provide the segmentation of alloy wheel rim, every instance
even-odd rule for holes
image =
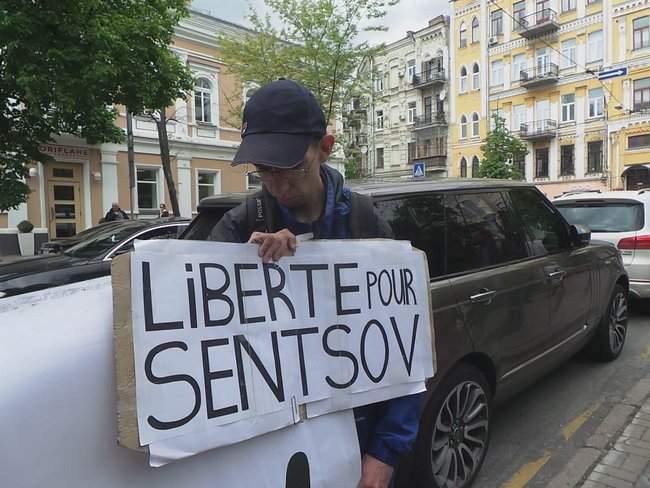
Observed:
[[[628,309],[626,297],[623,293],[618,293],[614,299],[610,310],[609,325],[609,334],[610,346],[613,353],[618,353],[622,348],[625,340],[627,327],[627,313]]]
[[[434,477],[438,486],[451,488],[461,486],[472,478],[477,469],[487,444],[489,429],[488,420],[488,404],[487,397],[481,385],[472,381],[466,381],[456,386],[446,397],[437,417],[432,436],[431,451],[431,464]]]

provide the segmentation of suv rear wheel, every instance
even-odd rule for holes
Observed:
[[[617,283],[614,289],[606,311],[598,325],[595,334],[588,347],[588,351],[594,359],[605,362],[614,360],[619,356],[623,348],[627,333],[628,309],[628,295],[624,287]]]
[[[461,488],[469,486],[483,463],[489,442],[491,406],[491,390],[483,374],[475,367],[465,363],[459,363],[442,381],[436,389],[423,414],[416,455],[417,477],[423,487],[452,487]]]

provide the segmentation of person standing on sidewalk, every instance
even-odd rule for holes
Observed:
[[[244,203],[225,214],[210,234],[209,240],[228,242],[248,242],[259,244],[259,256],[266,262],[276,261],[285,256],[292,255],[297,245],[296,235],[312,233],[315,239],[375,238],[393,236],[388,224],[377,215],[369,198],[352,192],[343,183],[342,175],[326,164],[336,139],[326,133],[326,120],[313,94],[298,83],[288,80],[278,80],[263,87],[246,103],[243,116],[242,141],[232,165],[253,164],[256,168],[255,173],[263,182],[263,190],[247,199]],[[356,408],[354,412],[362,456],[362,475],[358,488],[388,488],[400,457],[410,449],[417,435],[422,395],[416,394]]]

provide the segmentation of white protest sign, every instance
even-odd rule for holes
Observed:
[[[112,306],[110,277],[88,281],[0,300],[0,342],[4,345],[0,358],[0,433],[0,470],[3,488],[58,488],[81,487],[106,488],[216,488],[301,488],[356,487],[360,476],[360,456],[352,411],[326,415],[231,446],[206,452],[193,458],[158,469],[149,468],[146,461],[146,454],[122,448],[116,442],[116,398]],[[152,455],[152,464],[162,464],[177,457],[178,453],[163,449],[159,457]],[[191,450],[187,444],[181,448]]]
[[[257,246],[183,241],[138,242],[131,257],[131,297],[139,441],[153,452],[180,451],[189,441],[199,451],[234,443],[292,424],[297,416],[297,405],[306,404],[309,415],[319,415],[425,390],[423,382],[434,374],[426,256],[404,242],[386,241],[338,241],[301,243],[295,256],[283,258],[276,264],[263,264],[257,255]]]

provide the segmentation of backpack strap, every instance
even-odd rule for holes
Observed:
[[[248,237],[254,232],[267,232],[266,215],[266,206],[263,192],[260,191],[248,196],[246,199],[246,208],[247,230]]]
[[[350,238],[358,239],[378,237],[379,229],[377,218],[372,199],[368,196],[353,192],[351,194],[351,204],[349,226]]]

